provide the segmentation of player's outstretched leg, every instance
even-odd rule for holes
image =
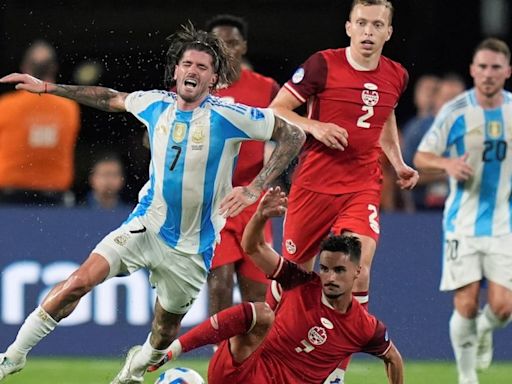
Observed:
[[[26,319],[19,331],[15,340],[8,348],[5,353],[0,354],[0,382],[7,376],[20,371],[25,365],[26,361],[26,357],[29,352],[38,342],[52,331],[56,327],[57,323],[42,307],[37,307]]]

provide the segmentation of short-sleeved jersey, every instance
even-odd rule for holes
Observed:
[[[221,200],[232,188],[231,181],[235,159],[238,154],[241,142],[245,140],[269,140],[273,132],[274,116],[271,110],[250,107],[240,104],[226,103],[215,97],[209,96],[193,111],[182,111],[177,108],[177,96],[174,92],[160,91],[139,92],[129,94],[125,101],[126,109],[147,126],[151,151],[149,180],[139,194],[139,202],[127,221],[138,216],[145,216],[153,231],[157,232],[166,244],[183,252],[192,254],[207,253],[212,250],[214,243],[219,240],[219,233],[226,220],[218,213]]]
[[[28,190],[65,191],[71,187],[74,175],[74,156],[76,140],[80,125],[80,110],[77,102],[51,95],[42,95],[32,94],[25,91],[16,91],[0,98],[0,188],[11,188]]]
[[[497,109],[484,109],[477,102],[474,89],[471,89],[444,105],[418,147],[418,151],[434,153],[439,156],[459,157],[468,152],[469,156],[467,162],[474,169],[474,174],[467,182],[460,182],[450,177],[450,193],[445,203],[443,227],[446,232],[470,236],[496,236],[512,233],[512,204],[510,199],[512,183],[512,93],[503,91],[503,104]]]
[[[329,148],[309,135],[303,148],[293,182],[302,187],[314,191],[329,194],[351,193],[371,188],[380,189],[382,174],[379,163],[381,152],[379,140],[383,125],[394,109],[408,81],[408,74],[402,65],[382,56],[376,70],[364,71],[355,69],[346,57],[348,49],[331,49],[315,53],[299,68],[285,86],[301,103],[307,102],[308,117],[323,122],[334,123],[347,130],[349,137],[349,144],[345,151],[341,151]]]
[[[282,258],[274,276],[268,276],[280,283],[283,289],[275,316],[275,320],[261,347],[259,359],[259,377],[265,376],[265,380],[257,382],[274,383],[321,383],[338,365],[341,360],[353,353],[363,352],[378,356],[384,355],[391,346],[385,325],[370,314],[353,298],[351,305],[346,313],[341,313],[332,308],[323,294],[320,277],[315,272],[306,272],[295,264]]]
[[[215,96],[219,97],[227,102],[234,102],[257,107],[267,107],[278,92],[279,86],[274,80],[247,69],[242,69],[239,80],[232,84],[228,87],[219,89],[215,92]],[[257,175],[263,166],[264,154],[264,143],[260,141],[244,141],[241,146],[233,176],[233,186],[237,186],[248,185]]]

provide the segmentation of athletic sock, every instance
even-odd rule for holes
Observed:
[[[512,320],[512,316],[505,320],[498,319],[487,303],[477,318],[477,329],[479,334],[481,334],[488,331],[492,331],[499,328],[502,328],[509,324]]]
[[[19,361],[25,358],[29,351],[47,335],[54,330],[58,323],[40,306],[39,306],[27,317],[18,332],[16,339],[8,348],[5,355],[14,361]]]
[[[134,357],[131,364],[130,369],[131,373],[137,376],[142,376],[147,368],[147,367],[151,365],[156,364],[161,361],[167,352],[167,348],[162,350],[155,349],[151,346],[150,341],[151,333],[150,333],[142,347]]]
[[[457,366],[459,380],[459,384],[477,384],[478,382],[476,371],[476,358],[477,344],[476,319],[469,319],[462,316],[455,310],[454,310],[449,323],[451,344],[455,355]]]
[[[234,336],[244,334],[251,330],[254,325],[255,320],[254,305],[251,303],[245,302],[226,309],[212,316],[180,337],[179,338],[179,343],[173,343],[170,348],[173,353],[173,358],[177,357],[173,348],[178,351],[180,345],[183,353],[205,345],[211,344],[215,344]]]

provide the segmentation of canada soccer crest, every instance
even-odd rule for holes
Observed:
[[[321,345],[325,343],[327,339],[327,333],[325,329],[325,328],[318,326],[314,326],[309,330],[308,335],[308,339],[311,343],[313,345]]]
[[[377,85],[376,85],[372,83],[366,83],[363,85],[365,89],[363,91],[361,95],[363,103],[367,106],[374,106],[378,103],[379,99],[379,95],[377,91],[378,89]]]

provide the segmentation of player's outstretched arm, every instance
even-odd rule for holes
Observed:
[[[40,94],[47,93],[71,99],[85,105],[105,111],[112,112],[121,112],[126,111],[124,101],[129,94],[103,87],[89,86],[65,85],[49,83],[36,78],[27,74],[12,73],[12,74],[5,76],[0,79],[0,83],[15,83],[17,89]]]
[[[280,216],[285,213],[287,205],[287,198],[284,192],[281,192],[280,186],[274,188],[270,188],[263,198],[260,202],[257,210],[251,218],[244,231],[241,244],[244,252],[248,254],[251,259],[265,274],[269,275],[274,272],[279,262],[281,256],[265,241],[264,232],[265,225],[268,219],[272,217]]]
[[[385,363],[385,367],[389,384],[403,384],[404,381],[403,376],[403,361],[401,356],[397,348],[396,348],[392,342],[389,350],[381,357]]]
[[[264,189],[268,188],[272,182],[280,175],[297,155],[305,140],[305,135],[301,128],[293,124],[287,122],[276,116],[272,139],[276,144],[275,148],[270,157],[254,180],[247,186],[234,188],[232,192],[227,195],[220,204],[220,212],[226,216],[233,217],[237,215],[246,207],[254,203],[259,197]]]
[[[325,123],[303,117],[294,112],[302,103],[285,88],[283,86],[270,105],[276,115],[287,121],[289,121],[303,129],[305,132],[310,134],[325,145],[333,149],[344,150],[348,143],[348,134],[345,129],[332,123]]]

